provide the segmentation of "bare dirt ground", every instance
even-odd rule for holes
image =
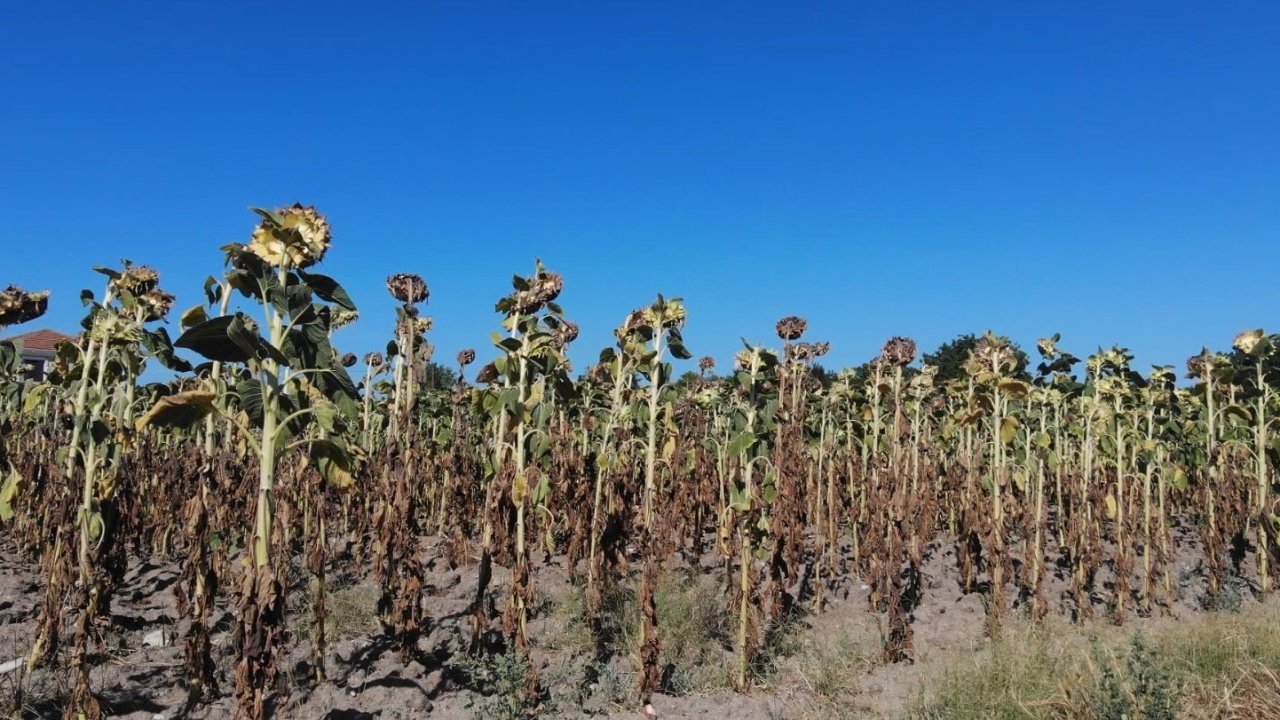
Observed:
[[[914,612],[914,662],[885,665],[875,661],[887,619],[868,610],[864,585],[849,578],[833,589],[822,614],[805,614],[784,631],[757,689],[747,695],[731,691],[726,683],[734,654],[725,637],[701,648],[694,674],[685,678],[683,695],[655,695],[652,705],[659,718],[712,718],[903,717],[958,658],[972,658],[988,651],[983,596],[960,592],[952,544],[941,544],[928,555],[920,601]],[[289,596],[292,651],[280,664],[290,693],[279,717],[328,719],[504,717],[501,668],[487,672],[465,660],[471,629],[468,606],[475,591],[475,567],[447,568],[442,560],[427,560],[430,628],[412,658],[404,658],[383,641],[374,610],[376,594],[372,579],[350,569],[360,564],[334,556],[330,584],[330,639],[326,682],[312,688],[306,680],[308,595],[302,578]],[[173,588],[180,574],[176,566],[134,558],[112,608],[112,625],[104,634],[104,646],[94,657],[93,686],[112,716],[142,720],[179,717],[216,718],[231,717],[232,613],[223,598],[212,613],[215,662],[222,674],[220,700],[187,710],[182,668],[184,621],[178,617]],[[540,711],[547,717],[640,717],[640,708],[634,703],[635,661],[624,652],[601,664],[592,658],[591,640],[581,617],[580,591],[575,591],[563,562],[553,558],[536,566],[535,577],[542,600],[531,628],[532,660],[550,697]],[[0,663],[24,657],[34,633],[44,584],[31,563],[7,546],[0,553]],[[1095,618],[1063,632],[1127,636],[1135,630],[1168,627],[1201,612],[1198,558],[1188,531],[1181,539],[1179,599],[1146,619],[1133,614],[1122,629],[1108,624],[1100,597]],[[55,668],[24,676],[19,669],[0,674],[0,703],[12,703],[21,684],[24,715],[59,718],[58,699],[66,693],[66,673]],[[712,560],[698,573],[673,560],[667,574],[682,576],[683,598],[695,609],[716,616],[714,606],[727,607]],[[681,637],[686,626],[666,627],[665,645],[705,643],[706,638]],[[496,567],[493,592],[500,608],[507,577]],[[1049,598],[1064,594],[1066,581],[1057,576],[1046,583]],[[441,557],[430,544],[423,557]]]

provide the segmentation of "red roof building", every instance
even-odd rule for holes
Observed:
[[[41,329],[6,338],[8,342],[21,343],[23,361],[30,366],[26,376],[38,381],[43,380],[56,353],[57,346],[63,342],[76,342],[78,338],[55,330]]]

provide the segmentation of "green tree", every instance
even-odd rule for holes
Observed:
[[[419,387],[424,390],[446,390],[455,386],[458,380],[458,371],[452,368],[435,362],[426,362],[419,371]]]

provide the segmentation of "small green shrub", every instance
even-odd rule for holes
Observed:
[[[466,706],[473,711],[473,716],[478,720],[522,720],[552,710],[542,703],[542,699],[529,692],[533,669],[528,659],[512,647],[505,653],[498,655],[487,655],[463,661],[462,670],[467,679],[467,687],[474,693],[468,697]]]
[[[1127,659],[1123,667],[1113,658],[1106,656],[1095,640],[1093,647],[1093,657],[1098,670],[1098,679],[1085,690],[1090,716],[1098,720],[1174,720],[1179,706],[1175,684],[1171,672],[1159,663],[1144,637],[1139,632],[1131,640]]]

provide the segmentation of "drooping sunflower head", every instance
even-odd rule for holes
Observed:
[[[482,367],[477,375],[476,382],[481,385],[490,385],[497,382],[499,375],[495,364],[491,362]]]
[[[565,320],[558,325],[555,335],[555,343],[559,348],[563,348],[577,339],[580,329],[578,324],[569,320]]]
[[[335,330],[352,324],[359,319],[359,315],[358,311],[354,311],[343,308],[337,308],[330,314],[330,327]]]
[[[699,369],[703,374],[708,373],[714,370],[716,366],[716,362],[714,358],[710,356],[705,356],[699,359],[698,364]]]
[[[349,368],[354,366],[358,362],[358,358],[356,354],[351,352],[348,352],[341,356],[341,363],[344,368]]]
[[[971,353],[971,358],[976,358],[982,370],[1000,373],[1014,369],[1017,363],[1017,357],[1008,339],[989,331],[977,340]]]
[[[384,359],[381,353],[375,352],[369,352],[364,357],[364,361],[366,365],[372,368],[381,367],[384,363]]]
[[[828,353],[830,349],[830,342],[825,342],[811,343],[805,342],[801,342],[788,346],[786,353],[786,359],[803,364],[807,364],[814,361]]]
[[[1252,354],[1260,343],[1264,335],[1264,331],[1260,328],[1241,332],[1235,339],[1233,345],[1235,348],[1247,354]]]
[[[422,276],[410,273],[398,273],[388,277],[386,282],[388,290],[395,299],[405,304],[410,305],[426,301],[429,296],[429,289]]]
[[[474,349],[468,348],[460,351],[457,355],[457,361],[459,365],[464,367],[473,363],[476,358],[476,353]]]
[[[554,302],[564,289],[564,279],[562,275],[548,270],[539,262],[535,274],[528,278],[517,278],[515,282],[516,288],[510,296],[499,303],[500,307],[506,307],[522,315],[530,315],[539,311],[548,303]]]
[[[113,281],[116,287],[136,297],[140,297],[157,288],[159,280],[159,272],[150,267],[143,265],[131,265]]]
[[[170,312],[176,300],[174,295],[158,288],[154,288],[137,298],[144,311],[144,321],[149,322],[161,320]]]
[[[803,335],[807,328],[807,320],[798,316],[787,316],[778,321],[775,328],[779,338],[785,341],[793,341],[798,339]]]
[[[262,221],[254,231],[251,242],[244,248],[274,267],[307,268],[321,261],[332,243],[331,228],[326,218],[312,206],[295,205],[272,211],[255,209],[262,217]]]
[[[1171,366],[1157,366],[1152,369],[1148,382],[1150,386],[1159,390],[1167,391],[1175,387],[1176,381],[1176,374]]]
[[[1186,365],[1188,372],[1188,377],[1196,379],[1204,379],[1210,377],[1218,359],[1207,348],[1203,348],[1201,353],[1188,358]]]
[[[917,351],[917,344],[913,339],[901,336],[895,336],[888,340],[883,347],[882,353],[887,362],[898,367],[905,367],[915,360]]]
[[[658,301],[645,310],[645,322],[656,331],[682,328],[688,317],[688,313],[683,301],[677,298],[668,299],[660,297]]]
[[[535,276],[531,289],[542,303],[552,302],[556,300],[563,290],[564,284],[563,275],[543,269],[539,269]]]
[[[1047,358],[1056,358],[1058,351],[1057,347],[1058,335],[1053,337],[1041,338],[1037,341],[1037,348],[1041,355]]]
[[[0,292],[0,327],[19,324],[40,317],[46,312],[50,295],[49,291],[45,291],[30,293],[15,285],[10,285],[4,291]]]

